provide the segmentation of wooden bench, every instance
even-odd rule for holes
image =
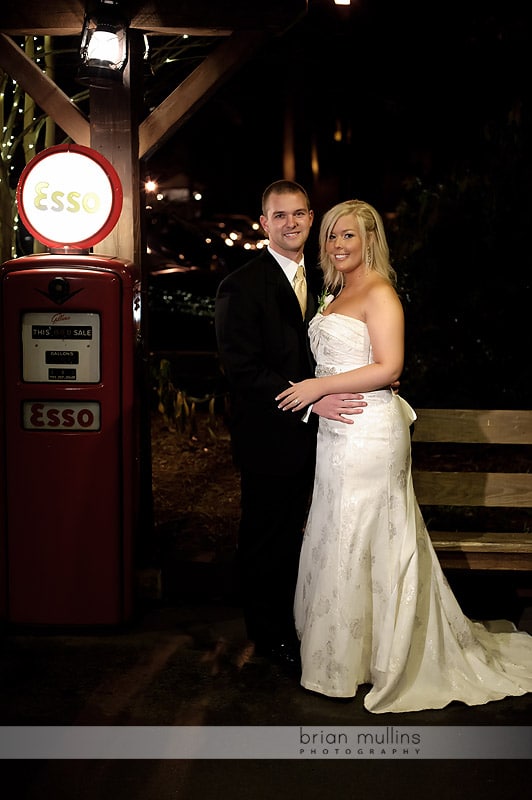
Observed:
[[[415,409],[419,419],[414,423],[412,438],[413,478],[417,497],[434,546],[443,568],[489,570],[532,570],[532,410]]]

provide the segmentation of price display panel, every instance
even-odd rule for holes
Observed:
[[[91,312],[65,314],[57,313],[27,312],[22,315],[22,377],[24,382],[52,383],[57,384],[99,383],[101,374],[100,361],[100,314]]]

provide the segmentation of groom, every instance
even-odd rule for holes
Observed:
[[[313,483],[318,415],[349,424],[355,421],[345,416],[361,413],[365,404],[362,395],[345,394],[328,396],[315,403],[308,418],[305,413],[284,413],[277,408],[275,397],[293,381],[299,381],[314,375],[314,365],[307,334],[308,323],[317,311],[316,290],[321,283],[318,273],[307,265],[306,307],[300,308],[294,285],[297,266],[304,263],[303,251],[314,219],[306,190],[296,182],[281,180],[271,184],[263,193],[261,223],[270,243],[264,252],[229,275],[221,283],[217,293],[215,319],[218,348],[230,395],[230,428],[234,458],[241,475],[241,516],[238,535],[237,564],[240,593],[248,638],[255,644],[255,653],[289,665],[299,664],[298,647],[293,618],[293,604],[302,536]]]

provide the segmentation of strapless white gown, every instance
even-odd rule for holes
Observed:
[[[317,451],[317,466],[312,503],[302,547],[295,601],[295,624],[301,641],[303,687],[333,697],[353,697],[361,684],[372,684],[364,702],[366,709],[378,713],[440,708],[455,700],[474,705],[532,691],[532,637],[504,621],[482,624],[470,621],[463,613],[443,574],[416,501],[411,476],[410,425],[416,415],[406,401],[388,390],[366,393],[367,408],[349,425],[320,418]],[[325,316],[318,314],[310,323],[309,334],[319,376],[339,373],[373,362],[367,326],[360,320],[333,313]]]

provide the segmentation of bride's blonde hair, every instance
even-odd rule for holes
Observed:
[[[390,262],[390,256],[382,219],[376,209],[368,203],[357,199],[353,199],[339,203],[326,212],[321,222],[319,238],[320,264],[324,277],[324,286],[334,294],[343,286],[343,274],[337,271],[334,262],[326,251],[326,246],[332,230],[339,219],[347,215],[353,215],[356,221],[367,268],[375,271],[392,284],[396,285],[396,274]]]

